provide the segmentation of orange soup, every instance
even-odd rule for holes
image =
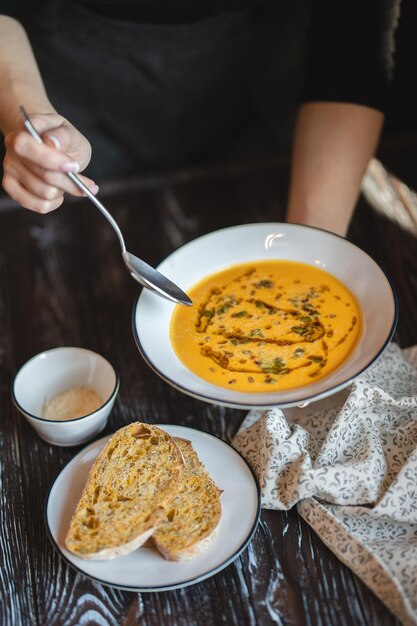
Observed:
[[[316,267],[296,262],[279,260],[253,262],[230,267],[205,278],[189,290],[188,294],[194,303],[193,307],[176,306],[171,320],[170,337],[175,352],[184,365],[196,375],[215,385],[245,392],[282,391],[306,385],[327,375],[341,364],[351,352],[358,340],[362,325],[360,308],[355,298],[343,284],[330,274]]]

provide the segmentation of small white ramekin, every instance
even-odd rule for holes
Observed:
[[[77,347],[60,347],[43,352],[33,357],[22,366],[15,376],[12,385],[12,398],[16,407],[34,428],[39,436],[49,443],[61,446],[75,446],[86,442],[102,431],[105,427],[119,388],[119,376],[111,364],[102,356],[90,350]],[[46,402],[60,393],[73,387],[89,387],[104,401],[99,409],[83,417],[64,421],[58,421],[42,418],[42,410]]]

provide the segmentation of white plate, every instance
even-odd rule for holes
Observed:
[[[222,511],[218,537],[205,552],[189,561],[181,562],[166,561],[154,548],[143,547],[123,557],[106,561],[88,561],[78,558],[66,549],[64,539],[72,516],[93,462],[110,437],[105,437],[89,445],[65,466],[53,484],[46,501],[45,518],[50,537],[56,548],[73,567],[95,580],[114,587],[134,591],[161,591],[170,590],[194,584],[214,575],[234,561],[248,545],[256,529],[260,513],[260,497],[258,484],[245,460],[228,444],[210,434],[183,426],[161,425],[171,435],[185,438],[191,441],[197,453],[219,488],[224,489],[221,497]]]
[[[159,265],[158,269],[186,291],[207,275],[242,262],[272,259],[284,259],[306,263],[324,269],[343,282],[357,298],[363,313],[363,331],[356,347],[340,367],[321,379],[303,387],[281,392],[247,393],[224,388],[208,383],[188,370],[175,354],[169,336],[170,321],[175,305],[144,289],[133,309],[133,331],[138,348],[150,367],[166,381],[176,388],[196,398],[217,404],[238,408],[290,407],[328,396],[345,387],[381,355],[393,336],[398,316],[397,300],[392,285],[381,267],[363,251],[343,238],[325,231],[300,225],[275,223],[259,223],[232,227],[211,233],[194,240],[178,249]]]

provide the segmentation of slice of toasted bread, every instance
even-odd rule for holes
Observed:
[[[209,546],[216,537],[221,516],[221,506],[220,497],[222,492],[215,484],[196,453],[190,441],[179,438],[175,438],[185,460],[185,466],[180,478],[178,492],[166,510],[166,521],[156,529],[152,536],[152,540],[157,548],[166,559],[176,561],[188,560],[199,554]]]
[[[70,524],[66,539],[66,546],[71,552],[84,559],[109,559],[124,555],[142,545],[166,515],[166,507],[177,493],[179,481],[184,465],[182,454],[177,444],[169,434],[155,426],[136,422],[118,430],[111,438],[97,458],[89,474],[85,487]]]

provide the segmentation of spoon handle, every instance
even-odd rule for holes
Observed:
[[[83,191],[85,195],[89,198],[102,213],[107,219],[112,226],[116,233],[118,237],[121,247],[122,253],[126,253],[126,248],[123,236],[119,227],[117,223],[113,217],[110,213],[98,199],[94,194],[92,194],[86,185],[72,172],[68,172],[67,175],[74,183],[79,189]]]
[[[65,173],[83,193],[89,198],[108,220],[117,234],[123,254],[126,252],[125,242],[118,224],[110,213],[104,206],[90,191],[86,185],[72,172]],[[34,139],[39,143],[44,143],[41,137],[34,127],[22,105],[20,109],[24,122],[25,127]]]

